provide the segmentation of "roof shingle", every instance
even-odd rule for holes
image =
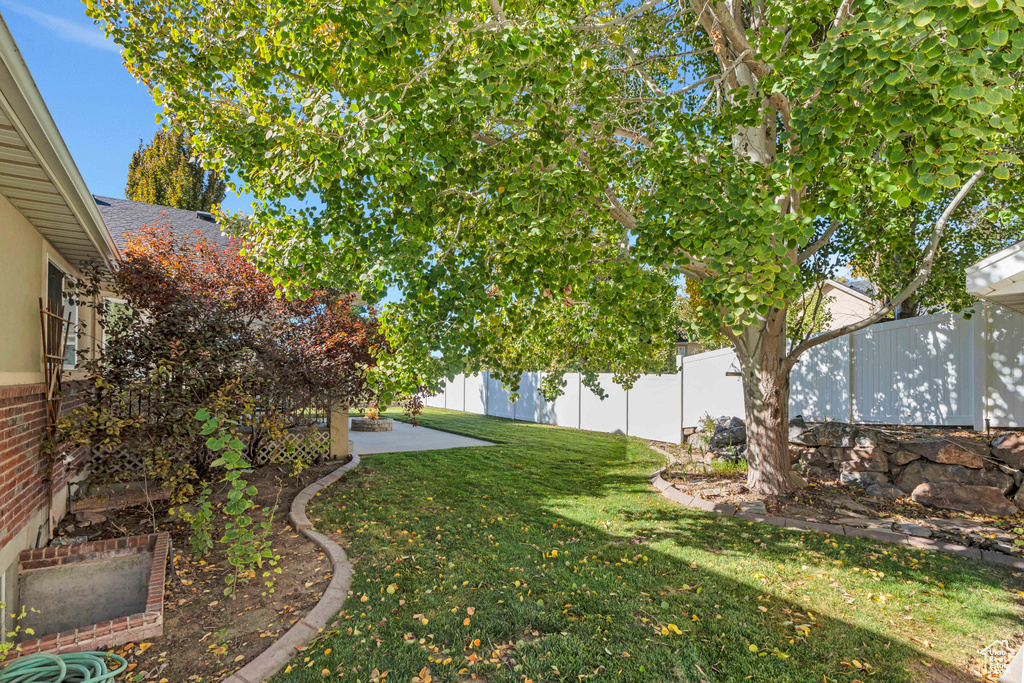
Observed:
[[[229,236],[222,232],[219,224],[212,219],[198,216],[196,211],[172,208],[164,206],[128,200],[94,196],[97,206],[116,246],[122,254],[127,235],[147,225],[165,224],[175,235],[182,236],[199,232],[207,239],[219,246],[229,246]]]

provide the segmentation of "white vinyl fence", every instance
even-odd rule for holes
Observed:
[[[986,419],[992,427],[1024,427],[1024,316],[998,306],[980,304],[970,321],[957,314],[939,314],[882,323],[820,345],[802,355],[791,375],[790,413],[811,420],[832,419],[851,422],[986,427]],[[603,401],[582,383],[578,373],[567,374],[564,395],[549,403],[539,393],[542,372],[526,372],[520,377],[519,399],[511,404],[508,392],[488,374],[460,375],[447,383],[443,391],[426,399],[426,405],[523,421],[628,435],[680,444],[682,429],[696,427],[703,416],[744,415],[743,398],[735,353],[727,349],[683,357],[676,374],[644,375],[628,391],[613,383],[611,373],[598,376],[607,396]]]

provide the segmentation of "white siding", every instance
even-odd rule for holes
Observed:
[[[446,408],[453,410],[465,411],[465,377],[460,374],[451,381],[446,382],[445,396]]]
[[[445,396],[443,390],[440,393],[433,395],[426,396],[423,404],[429,407],[445,408]]]
[[[553,402],[542,401],[539,421],[545,424],[555,425],[565,427],[579,428],[580,422],[580,377],[578,373],[569,373],[564,376],[566,384],[563,391],[564,393]]]
[[[731,376],[726,373],[738,373],[739,369],[735,354],[731,349],[722,349],[684,357],[682,361],[682,427],[696,427],[706,414],[713,417],[726,416],[744,416],[744,401],[740,376]]]
[[[990,418],[992,427],[1024,427],[1024,342],[1024,316],[997,305],[991,305],[988,312],[988,326],[989,336],[985,401],[986,415]]]
[[[612,381],[612,373],[602,373],[598,375],[601,387],[607,395],[605,399],[601,399],[584,384],[581,389],[580,412],[580,428],[586,430],[622,434],[627,434],[627,401],[626,392],[623,388]]]
[[[853,334],[853,416],[855,421],[864,422],[930,425],[973,425],[973,323],[955,314],[938,314],[874,325]]]
[[[525,372],[521,375],[519,387],[519,398],[515,405],[515,418],[522,421],[533,422],[540,422],[543,400],[539,392],[541,372]]]
[[[478,414],[486,414],[486,373],[480,374],[469,375],[465,377],[465,388],[464,392],[465,408],[466,412]]]
[[[514,416],[513,405],[509,400],[510,392],[506,390],[496,378],[491,377],[489,373],[486,373],[487,377],[486,382],[486,414],[492,416],[512,419]]]
[[[849,385],[850,347],[849,336],[844,336],[813,348],[802,355],[791,373],[790,416],[800,415],[809,420],[818,420],[826,418],[848,420],[850,412],[850,390]]]
[[[961,315],[941,314],[879,324],[814,348],[803,355],[791,374],[790,415],[802,414],[808,420],[836,419],[853,421],[929,425],[983,425],[986,416],[995,427],[1024,427],[1024,316],[992,305],[967,321]],[[603,401],[581,383],[579,373],[567,374],[563,395],[553,402],[545,401],[538,391],[543,374],[529,371],[520,377],[519,398],[514,405],[508,401],[509,393],[487,374],[455,378],[439,396],[426,399],[427,405],[554,425],[635,436],[679,444],[681,428],[696,427],[703,416],[742,416],[744,412],[742,389],[735,354],[727,349],[682,357],[680,373],[642,376],[628,392],[612,382],[612,374],[600,374],[600,382],[608,396]]]
[[[681,438],[680,421],[682,392],[680,373],[659,375],[642,375],[628,392],[628,412],[627,418],[628,435],[671,443],[679,443]]]

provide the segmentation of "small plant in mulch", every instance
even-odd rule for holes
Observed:
[[[0,640],[0,665],[9,653],[18,646],[16,641],[24,636],[31,637],[35,635],[34,629],[27,627],[22,627],[20,623],[28,613],[38,611],[24,605],[16,612],[9,613],[10,625],[6,625],[3,617],[6,611],[6,604],[0,595],[0,635],[4,636]]]
[[[266,587],[273,592],[272,574],[282,571],[277,566],[279,559],[268,542],[277,505],[265,512],[262,520],[257,521],[250,512],[255,506],[254,498],[259,490],[244,477],[253,471],[244,457],[245,444],[236,434],[237,422],[210,414],[206,409],[200,409],[194,418],[203,423],[200,435],[209,436],[205,446],[219,455],[211,464],[211,468],[224,468],[224,481],[229,487],[223,512],[226,517],[224,533],[219,542],[226,544],[228,561],[234,570],[225,577],[227,585],[224,590],[225,595],[232,595],[238,580],[254,577],[257,569],[264,569],[264,563],[268,568],[263,573]],[[198,512],[188,519],[194,532],[190,539],[193,555],[203,558],[213,547],[211,532],[214,509],[208,499],[213,489],[206,487],[197,501]]]
[[[247,473],[244,478],[259,491],[247,513],[258,519],[268,519],[272,526],[267,540],[283,572],[274,575],[273,591],[255,579],[235,581],[230,599],[222,594],[229,578],[237,571],[228,557],[228,544],[218,542],[224,534],[227,517],[223,512],[230,487],[222,481],[214,481],[209,501],[214,513],[210,530],[212,549],[198,559],[191,554],[189,540],[192,529],[167,501],[155,501],[151,511],[147,505],[106,511],[101,522],[75,524],[70,518],[59,525],[64,535],[86,535],[90,541],[150,532],[153,516],[171,536],[173,549],[164,602],[164,635],[124,646],[115,651],[127,658],[131,668],[122,679],[127,683],[210,683],[222,680],[271,645],[316,605],[332,575],[330,562],[318,548],[297,533],[280,514],[267,514],[278,505],[287,507],[299,491],[339,465],[313,465],[293,478],[288,467],[268,466]]]

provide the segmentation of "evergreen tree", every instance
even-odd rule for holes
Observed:
[[[159,130],[147,147],[141,140],[138,151],[134,153],[129,166],[126,190],[126,199],[190,210],[208,211],[224,199],[226,186],[224,179],[214,171],[204,171],[198,160],[193,158],[190,136],[185,132]]]

